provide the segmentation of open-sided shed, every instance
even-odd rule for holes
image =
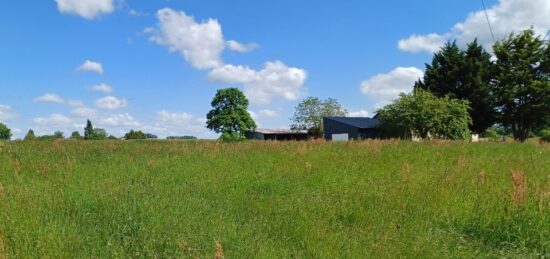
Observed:
[[[247,139],[264,140],[277,140],[281,141],[300,140],[307,140],[308,136],[307,132],[301,131],[295,131],[288,129],[256,129],[255,131],[251,131],[246,133]]]

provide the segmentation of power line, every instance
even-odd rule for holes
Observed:
[[[481,0],[482,5],[485,13],[486,18],[492,38],[494,43],[496,43],[495,37],[493,31],[489,18],[485,5],[484,0]]]

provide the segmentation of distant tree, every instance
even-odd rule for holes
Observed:
[[[10,140],[11,136],[12,136],[11,129],[9,128],[4,124],[0,122],[0,140]]]
[[[141,131],[139,131],[129,130],[131,131],[125,134],[125,139],[130,140],[147,139],[146,134]]]
[[[208,129],[212,130],[217,133],[222,133],[221,140],[239,140],[245,138],[245,133],[255,129],[256,125],[247,110],[249,103],[244,94],[236,88],[219,89],[211,102],[212,110],[207,115],[207,120],[206,124]]]
[[[73,131],[71,135],[71,139],[78,140],[82,138],[82,137],[79,132],[80,131]]]
[[[34,132],[31,128],[26,135],[24,139],[24,140],[29,141],[31,141],[36,140],[36,137]]]
[[[550,123],[550,45],[539,37],[535,36],[533,29],[528,29],[516,35],[512,34],[507,38],[498,42],[494,46],[494,52],[497,59],[496,63],[497,69],[497,81],[495,89],[500,122],[505,126],[511,127],[514,139],[523,142],[528,138],[531,131],[543,128]]]
[[[118,138],[117,137],[113,135],[109,135],[107,139],[112,140],[118,140]]]
[[[298,104],[295,108],[295,112],[293,118],[291,118],[292,122],[291,129],[296,130],[307,130],[310,135],[317,137],[322,137],[323,133],[322,123],[323,117],[340,116],[347,116],[347,111],[336,99],[330,98],[326,100],[322,100],[316,97],[307,97]]]
[[[476,133],[482,133],[488,128],[494,124],[496,119],[495,105],[492,87],[495,75],[495,68],[490,56],[476,40],[468,44],[466,51],[460,50],[455,42],[445,44],[440,51],[434,54],[431,65],[426,64],[426,71],[423,80],[419,81],[415,84],[415,89],[422,89],[430,92],[438,97],[448,96],[455,99],[467,100],[470,104],[470,109],[469,113],[472,119],[470,130]]]
[[[151,133],[147,133],[145,134],[147,139],[158,139],[158,136]]]
[[[88,118],[86,126],[84,129],[84,138],[87,139],[91,139],[92,133],[93,135],[94,130],[93,126],[90,120]]]
[[[104,140],[108,138],[108,136],[107,132],[103,129],[99,128],[95,128],[89,136],[88,139],[91,140]]]
[[[55,139],[64,139],[64,135],[63,132],[59,131],[55,131],[57,132],[54,132],[53,137]]]
[[[468,112],[469,106],[467,101],[460,100],[447,97],[437,97],[427,91],[417,90],[410,94],[401,94],[399,99],[377,111],[379,120],[381,121],[381,127],[386,135],[396,137],[408,137],[412,134],[426,140],[430,134],[433,137],[446,139],[457,140],[465,139],[469,138],[470,131],[468,127],[471,122],[471,119]]]

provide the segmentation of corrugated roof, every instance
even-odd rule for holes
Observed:
[[[377,119],[365,117],[326,117],[326,119],[334,120],[335,121],[353,126],[359,128],[372,128],[376,127],[379,123]]]
[[[257,129],[253,132],[256,132],[264,134],[303,134],[308,132],[302,131],[294,131],[290,129],[269,129],[264,128],[260,129]]]

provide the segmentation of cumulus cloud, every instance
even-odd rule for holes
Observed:
[[[85,106],[84,105],[83,101],[79,100],[67,100],[67,104],[70,106],[77,107]]]
[[[399,40],[398,44],[398,48],[403,51],[414,53],[422,52],[426,51],[432,53],[438,51],[449,39],[448,37],[440,35],[433,33],[426,35],[415,35],[417,34],[412,35],[408,38]]]
[[[112,13],[115,9],[114,0],[54,0],[56,1],[59,12],[69,14],[78,15],[86,19],[93,19],[97,17],[102,14]]]
[[[255,43],[252,43],[244,44],[237,41],[231,40],[230,40],[226,42],[227,47],[230,49],[234,51],[243,53],[251,51],[255,49],[259,48],[259,45]]]
[[[356,111],[353,111],[348,113],[348,116],[353,117],[369,117],[369,112],[365,110],[360,110]]]
[[[43,95],[34,99],[35,102],[50,103],[56,103],[61,104],[65,103],[65,100],[61,97],[55,94],[49,93],[47,93]]]
[[[518,32],[532,26],[536,33],[543,35],[550,29],[550,19],[547,17],[550,12],[550,1],[546,0],[501,0],[496,4],[486,10],[493,29],[494,34],[497,39],[501,39],[514,32]],[[465,20],[454,25],[449,32],[441,34],[432,33],[425,35],[413,35],[408,38],[399,41],[398,46],[400,50],[410,52],[420,52],[422,51],[431,53],[437,50],[444,42],[455,39],[461,46],[477,38],[489,51],[493,42],[484,11],[479,10],[468,15]]]
[[[108,109],[113,110],[126,107],[128,102],[124,99],[120,99],[113,96],[107,96],[96,100],[96,102],[95,103],[97,107],[104,109]]]
[[[362,93],[366,95],[376,103],[376,106],[382,106],[392,101],[401,93],[407,93],[411,91],[415,82],[423,76],[423,71],[414,67],[399,67],[386,74],[378,74],[362,82],[360,88]]]
[[[34,119],[33,120],[34,124],[40,126],[54,126],[65,127],[73,122],[72,121],[69,117],[68,117],[61,114],[52,114],[46,117],[38,117]]]
[[[97,92],[107,93],[111,93],[113,90],[111,86],[107,84],[103,83],[97,85],[95,85],[91,87],[90,86],[90,90]]]
[[[76,71],[79,72],[94,72],[100,75],[101,75],[105,72],[104,71],[102,64],[98,62],[87,60],[85,62],[76,68]]]
[[[72,115],[78,118],[92,118],[96,116],[97,112],[95,109],[93,109],[85,107],[77,107],[71,111],[71,115]]]
[[[193,117],[193,116],[189,114],[184,112],[178,113],[169,112],[165,110],[163,110],[159,112],[158,111],[157,116],[158,120],[163,124],[176,125],[180,125],[188,123]]]
[[[198,69],[208,69],[221,66],[222,62],[220,56],[225,46],[221,25],[214,19],[209,19],[201,23],[196,22],[193,16],[188,16],[185,12],[180,12],[167,8],[157,11],[158,24],[158,28],[152,32],[153,36],[149,39],[158,44],[168,46],[171,52],[178,52],[194,67]]]
[[[215,138],[217,135],[206,129],[206,118],[197,118],[191,114],[184,112],[173,112],[162,110],[157,113],[155,124],[143,125],[142,128],[147,131],[153,132],[162,136],[175,136],[190,135],[208,138]]]
[[[244,85],[246,95],[253,103],[266,104],[270,103],[273,98],[278,97],[288,100],[296,100],[302,95],[303,91],[302,87],[308,75],[305,70],[293,67],[289,67],[281,61],[274,61],[272,62],[266,62],[263,69],[258,71],[245,66],[226,65],[212,70],[208,76],[212,81],[224,83],[239,84]]]
[[[0,104],[0,121],[8,121],[13,119],[16,117],[15,113],[13,113],[11,106],[5,105]]]
[[[106,116],[99,119],[99,125],[111,127],[139,127],[141,124],[132,116],[128,113],[125,113],[121,114],[115,114]]]

